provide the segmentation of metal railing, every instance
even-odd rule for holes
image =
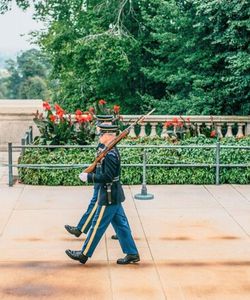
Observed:
[[[24,136],[21,140],[21,145],[23,146],[32,144],[33,140],[33,128],[34,127],[30,126],[28,131],[26,131]],[[24,154],[25,148],[22,148],[22,150],[21,154]]]
[[[122,166],[129,167],[142,167],[143,179],[143,185],[146,186],[146,171],[148,167],[204,167],[215,168],[215,182],[217,185],[220,184],[220,169],[223,167],[227,167],[231,168],[236,167],[241,168],[250,167],[250,163],[240,164],[220,164],[220,158],[221,149],[243,149],[250,150],[250,146],[239,146],[221,145],[219,141],[214,145],[119,145],[118,148],[136,148],[143,149],[143,159],[142,163],[132,164],[122,164]],[[158,164],[160,163],[148,164],[147,159],[148,149],[154,149],[154,148],[177,149],[185,148],[190,149],[202,148],[203,149],[215,149],[215,159],[214,163],[182,163]],[[84,149],[97,148],[93,145],[83,145],[85,146],[77,145],[31,145],[27,142],[32,140],[32,130],[29,136],[24,138],[25,142],[23,141],[22,145],[13,146],[12,143],[8,143],[8,156],[9,182],[9,186],[13,186],[13,167],[20,168],[47,169],[64,169],[83,168],[88,166],[91,164],[13,164],[12,153],[14,149],[21,149],[22,156],[25,152],[25,149],[30,148],[38,149],[41,148],[51,149],[60,148],[75,148]]]

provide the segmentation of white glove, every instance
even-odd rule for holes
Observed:
[[[82,182],[87,182],[87,179],[88,173],[85,173],[83,172],[79,174],[79,177]]]

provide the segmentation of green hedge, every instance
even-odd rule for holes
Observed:
[[[147,167],[147,184],[215,184],[215,167],[209,167],[205,168],[179,167]],[[91,163],[95,156],[95,149],[89,149],[84,150],[78,149],[56,149],[52,150],[40,149],[30,149],[19,159],[19,163],[42,164],[52,164],[65,163],[70,164],[87,163]],[[149,148],[147,151],[148,163],[204,163],[213,164],[215,161],[215,149],[173,149]],[[81,185],[78,175],[82,169],[69,169],[65,170],[59,169],[39,169],[20,168],[19,173],[20,181],[26,184],[43,185]],[[220,179],[220,183],[234,183],[245,184],[250,183],[250,168],[221,168]],[[250,151],[241,149],[221,149],[221,163],[239,163],[241,164],[250,162]],[[142,180],[142,167],[122,167],[122,184],[141,184]],[[137,148],[135,149],[122,148],[120,151],[122,158],[122,163],[127,164],[138,163],[142,163],[142,150]],[[124,140],[122,144],[138,145],[139,144],[151,145],[170,144],[166,140],[145,138],[137,140]],[[180,142],[181,145],[197,145],[212,144],[216,143],[216,139],[209,139],[200,136],[188,139]],[[250,137],[241,139],[229,138],[225,138],[221,140],[221,144],[226,145],[250,145]]]

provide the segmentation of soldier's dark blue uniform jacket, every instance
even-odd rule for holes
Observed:
[[[102,151],[104,150],[105,146],[104,144],[100,143],[99,143],[96,149],[97,151],[96,156],[98,156],[101,152]],[[101,165],[102,164],[98,163],[94,172],[95,174],[99,174],[100,172]],[[100,184],[96,182],[94,184],[94,188],[97,189],[99,189]]]
[[[124,192],[120,182],[120,168],[121,170],[120,161],[120,155],[117,148],[115,147],[110,150],[104,158],[101,163],[101,169],[99,174],[94,172],[88,174],[88,182],[96,183],[100,183],[100,189],[99,193],[98,200],[99,205],[104,205],[117,204],[123,202],[125,198]]]

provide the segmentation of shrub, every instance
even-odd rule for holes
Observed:
[[[215,184],[215,167],[152,167],[147,167],[147,184]],[[85,164],[90,163],[94,160],[95,154],[95,148],[89,149],[55,149],[51,151],[44,149],[32,149],[26,150],[25,154],[19,159],[19,163],[30,164],[57,164],[61,163],[70,164]],[[215,149],[187,148],[177,149],[147,148],[147,162],[150,164],[156,164],[163,163],[167,164],[178,163],[197,163],[215,164]],[[28,184],[51,185],[80,185],[82,184],[78,177],[83,168],[67,169],[39,169],[20,168],[19,173],[21,182]],[[220,183],[236,183],[245,184],[250,183],[250,167],[238,168],[230,168],[222,167],[220,174]],[[250,159],[250,151],[242,149],[223,149],[222,147],[220,155],[222,164],[238,164],[249,163]],[[121,180],[123,184],[141,184],[142,180],[142,167],[128,167],[124,166],[122,169]],[[140,164],[143,160],[143,150],[139,148],[121,148],[122,164]],[[165,145],[170,143],[160,138],[142,138],[135,140],[127,139],[122,141],[121,145]],[[180,141],[179,144],[184,145],[204,145],[213,144],[217,141],[200,136],[191,138],[187,140]],[[241,139],[227,138],[221,139],[221,145],[250,145],[250,137]]]

